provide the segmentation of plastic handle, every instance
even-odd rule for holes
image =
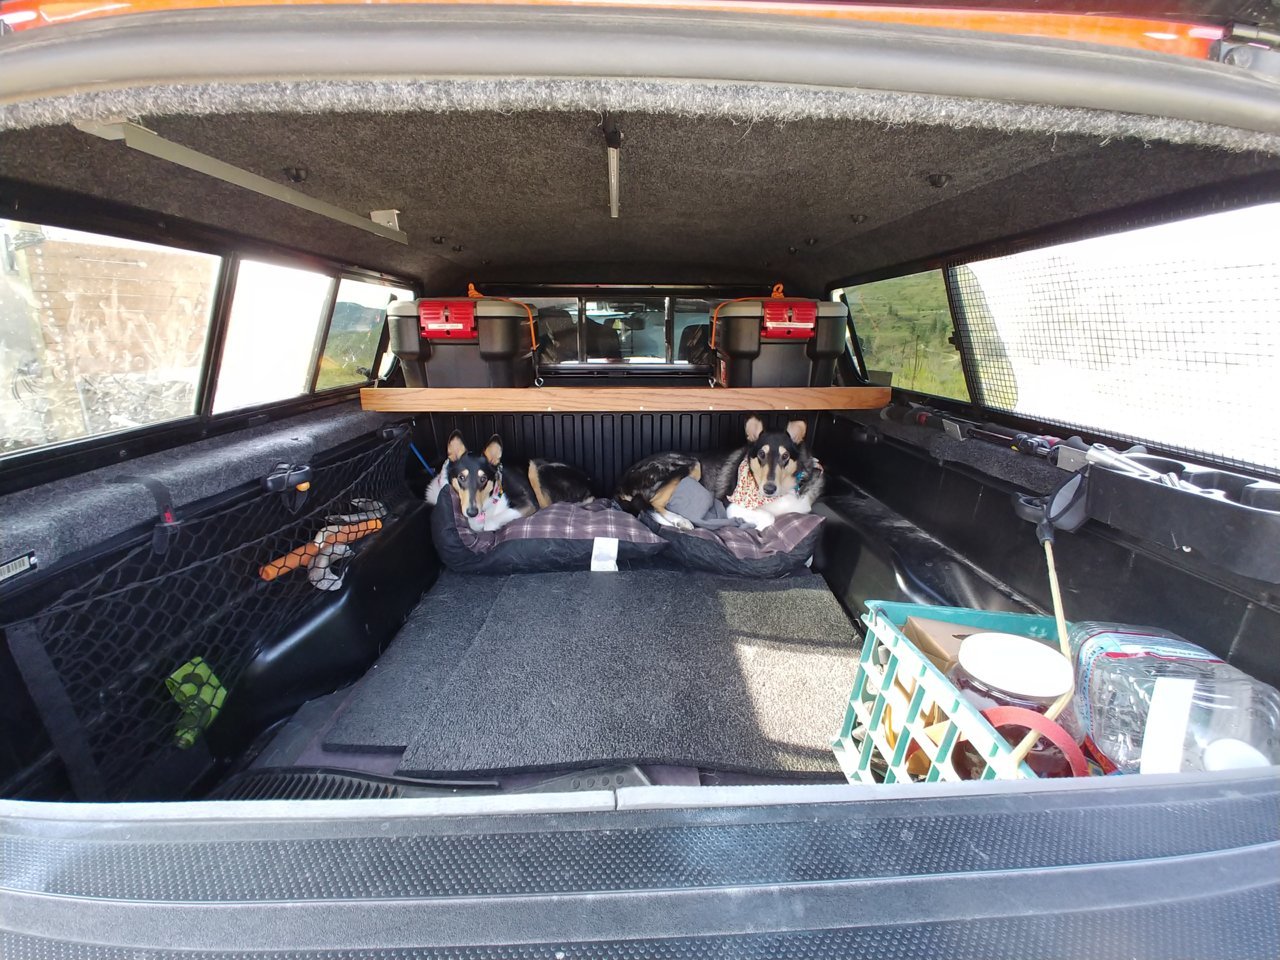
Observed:
[[[710,324],[709,345],[713,351],[716,345],[719,312],[721,308],[727,304],[745,302],[766,302],[771,299],[785,298],[784,285],[780,283],[773,286],[770,297],[744,297],[723,301],[715,306],[712,313]]]
[[[1085,777],[1089,775],[1089,769],[1084,755],[1080,748],[1063,727],[1041,714],[1027,708],[1012,706],[997,706],[982,711],[983,716],[995,729],[1004,726],[1018,726],[1038,733],[1061,751],[1067,760],[1074,777]]]
[[[302,567],[309,567],[320,553],[323,546],[334,544],[350,544],[382,528],[381,519],[371,519],[362,522],[326,528],[316,540],[299,547],[261,567],[259,571],[260,578],[269,582],[276,579],[283,574]]]

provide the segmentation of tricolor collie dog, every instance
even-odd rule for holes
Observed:
[[[458,493],[463,514],[473,532],[494,531],[517,519],[532,515],[538,508],[561,502],[586,503],[592,500],[589,481],[581,472],[566,464],[534,459],[526,472],[504,469],[502,440],[497,434],[491,437],[481,454],[470,453],[458,430],[449,436],[446,448],[447,457],[440,471],[427,489],[426,500],[434,506],[446,483]]]
[[[751,415],[744,424],[747,445],[729,454],[694,455],[674,452],[659,453],[636,462],[622,475],[617,496],[623,507],[636,514],[651,508],[663,522],[685,529],[693,527],[689,520],[665,509],[679,482],[687,476],[700,481],[717,499],[728,501],[728,517],[742,519],[758,529],[769,527],[779,515],[810,512],[823,487],[822,469],[805,448],[806,423],[791,420],[784,430],[766,430],[760,418]]]

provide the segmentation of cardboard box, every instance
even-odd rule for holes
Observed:
[[[970,635],[988,631],[982,628],[967,627],[943,621],[912,616],[907,619],[902,631],[905,637],[909,640],[944,674],[956,663],[962,641]]]

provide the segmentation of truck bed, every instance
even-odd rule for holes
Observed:
[[[838,777],[830,746],[850,691],[860,644],[852,623],[821,577],[810,574],[774,582],[747,581],[684,571],[637,570],[614,573],[571,572],[490,577],[444,572],[376,664],[338,703],[321,730],[291,757],[299,765],[366,770],[417,778],[450,778],[562,770],[614,764],[674,765],[794,779]]]

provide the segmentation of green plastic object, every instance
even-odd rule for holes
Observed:
[[[1052,617],[870,600],[863,618],[867,634],[841,731],[832,748],[849,783],[961,781],[950,760],[957,741],[965,737],[987,762],[981,779],[1036,779],[1027,763],[1013,764],[1011,757],[1014,749],[981,715],[978,709],[963,698],[946,676],[905,637],[900,629],[912,615],[984,630],[1017,634],[1056,644],[1056,627]],[[909,771],[908,762],[914,753],[920,754]]]
[[[174,744],[181,749],[187,749],[194,745],[203,731],[211,724],[218,714],[225,700],[226,690],[210,666],[199,656],[184,664],[165,680],[166,688],[180,707],[182,712],[174,731]]]

